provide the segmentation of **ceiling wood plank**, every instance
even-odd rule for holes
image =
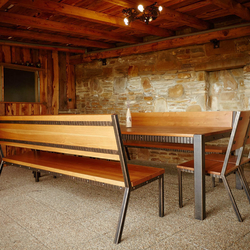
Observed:
[[[250,21],[250,12],[248,8],[243,6],[243,5],[233,0],[210,0],[211,3],[221,8],[225,9],[230,13],[238,16],[245,20]]]
[[[29,8],[47,12],[55,14],[60,14],[72,17],[79,19],[86,20],[93,22],[102,23],[114,26],[116,26],[131,30],[137,30],[147,34],[159,36],[163,37],[167,37],[173,35],[172,31],[145,24],[141,22],[133,22],[128,26],[125,25],[123,18],[112,16],[107,14],[94,11],[61,3],[54,2],[49,0],[39,1],[41,0],[23,0],[21,1],[12,1],[12,3],[23,6]]]
[[[86,46],[90,47],[103,48],[114,48],[115,46],[111,44],[95,41],[93,41],[85,39],[72,38],[64,36],[50,34],[34,32],[32,31],[20,30],[5,28],[0,27],[0,35],[25,38],[27,39],[44,41],[51,42],[56,42],[66,44],[70,44],[74,46],[80,46],[84,47]]]
[[[0,0],[0,8],[6,4],[9,0]]]
[[[211,39],[226,40],[240,37],[249,36],[250,34],[250,26],[243,26],[245,27],[240,27],[215,31],[211,31],[204,33],[193,35],[188,35],[184,37],[174,38],[170,39],[166,39],[163,41],[153,42],[148,44],[135,46],[128,46],[123,48],[113,49],[108,50],[101,52],[93,52],[83,55],[77,57],[73,57],[70,64],[78,64],[98,59],[111,58],[146,53],[153,51],[157,51],[175,48],[200,44],[208,43]]]
[[[199,30],[206,30],[212,28],[212,24],[206,21],[204,21],[195,17],[173,10],[172,10],[169,8],[164,8],[161,15],[155,20],[158,22],[161,20],[169,20],[174,21],[178,23],[184,24],[184,25],[195,28]]]
[[[56,46],[45,45],[33,44],[28,43],[14,42],[6,40],[7,41],[0,40],[0,45],[5,45],[18,47],[22,47],[32,49],[42,49],[46,50],[61,51],[67,52],[80,54],[84,54],[85,53],[85,49],[72,48]]]
[[[212,27],[211,23],[202,20],[192,16],[176,11],[169,8],[164,7],[160,15],[156,20],[155,23],[157,22],[157,24],[162,20],[168,20],[177,22],[181,24],[187,25],[187,26],[195,28],[199,30],[206,30],[212,28]],[[137,1],[133,2],[126,0],[106,0],[104,1],[108,2],[121,6],[125,8],[134,8],[138,5],[136,4],[141,2]],[[146,5],[150,5],[153,3],[149,1],[143,1],[143,3],[146,7]],[[151,22],[154,23],[154,22],[155,21]]]
[[[138,43],[142,42],[142,39],[130,36],[125,36],[106,31],[96,30],[81,26],[77,25],[74,25],[58,22],[46,20],[39,18],[31,17],[17,14],[2,12],[0,12],[1,18],[1,22],[7,23],[15,25],[19,25],[21,24],[23,26],[32,27],[40,29],[66,33],[70,34],[83,35],[100,38],[103,39],[128,43]]]

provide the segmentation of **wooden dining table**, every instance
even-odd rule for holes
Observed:
[[[159,140],[160,142],[189,143],[194,145],[194,179],[195,201],[195,206],[194,217],[197,219],[202,220],[206,218],[205,186],[205,143],[211,141],[216,140],[222,138],[229,137],[232,129],[231,127],[219,127],[187,126],[161,126],[157,127],[145,126],[134,126],[130,128],[124,127],[126,126],[121,126],[121,132],[124,137],[128,136],[130,140],[134,137],[134,138],[143,140],[149,137],[153,136],[155,140]]]

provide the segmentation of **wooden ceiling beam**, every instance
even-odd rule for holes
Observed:
[[[173,10],[172,10],[169,8],[164,8],[161,14],[156,20],[159,24],[159,21],[164,20],[168,20],[176,22],[187,26],[195,28],[199,30],[206,30],[212,28],[212,24],[208,22],[186,14]]]
[[[73,6],[66,4],[55,2],[48,0],[42,0],[44,1],[36,0],[22,0],[18,1],[12,1],[13,4],[20,5],[25,7],[55,14],[60,14],[75,18],[99,23],[106,24],[131,30],[137,30],[148,34],[162,37],[166,37],[174,35],[173,31],[168,30],[150,25],[147,25],[141,22],[133,22],[128,26],[125,25],[123,18],[117,17],[103,13],[98,12],[78,7]]]
[[[6,4],[9,0],[0,0],[0,8]]]
[[[132,46],[134,45],[121,48],[107,50],[105,51],[93,52],[83,55],[75,56],[71,58],[71,64],[78,64],[86,62],[91,62],[92,60],[108,58],[112,58],[137,54],[141,54],[146,53],[153,51],[157,51],[176,48],[181,47],[207,43],[213,39],[224,40],[232,39],[240,37],[249,36],[250,34],[250,26],[242,26],[244,27],[239,27],[227,29],[205,32],[201,32],[200,34],[188,35],[170,39],[165,39],[161,41],[149,43],[144,45]]]
[[[7,36],[24,38],[27,39],[45,41],[50,42],[54,42],[66,44],[70,44],[74,46],[90,47],[101,48],[105,49],[106,48],[114,48],[115,46],[111,44],[95,41],[90,41],[92,40],[74,38],[58,35],[49,34],[30,31],[24,30],[19,30],[7,28],[4,28],[0,27],[0,35]]]
[[[155,23],[159,24],[161,20],[169,20],[195,28],[199,30],[206,30],[212,28],[212,24],[208,22],[186,14],[164,7],[164,2],[166,2],[162,0],[161,2],[163,6],[163,9],[159,17],[154,21],[151,23]],[[140,1],[130,2],[132,1],[126,0],[106,0],[104,1],[108,2],[121,6],[125,8],[135,8]],[[151,5],[154,2],[148,1],[142,1],[145,6]]]
[[[25,43],[9,41],[5,40],[7,41],[0,40],[0,45],[4,45],[18,47],[22,47],[32,49],[40,49],[47,50],[60,51],[74,53],[80,54],[84,54],[85,53],[85,49],[78,48],[62,47],[58,46],[42,45],[37,44]]]
[[[240,17],[241,18],[245,20],[250,21],[250,12],[248,8],[243,6],[243,5],[239,3],[234,0],[210,0],[211,3],[223,9],[225,9],[230,13]]]
[[[92,29],[85,27],[77,25],[73,25],[65,23],[58,22],[46,20],[40,18],[32,17],[16,14],[5,12],[0,12],[1,22],[15,25],[19,25],[36,28],[46,30],[65,33],[70,34],[83,35],[103,39],[128,43],[138,43],[142,42],[142,39],[131,36],[127,36],[116,34],[112,32],[97,30]]]

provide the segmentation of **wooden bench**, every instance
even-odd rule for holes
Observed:
[[[53,115],[49,116],[0,116],[0,144],[10,146],[32,149],[28,152],[17,155],[7,156],[3,156],[3,149],[0,150],[2,159],[0,167],[0,174],[2,171],[3,165],[8,163],[19,166],[23,166],[35,171],[36,179],[38,182],[40,171],[45,171],[52,174],[65,175],[76,179],[80,178],[90,183],[124,189],[124,193],[123,200],[115,237],[115,243],[119,243],[121,239],[130,193],[132,191],[155,180],[159,180],[159,216],[164,217],[164,169],[137,165],[127,164],[123,147],[118,119],[116,115]]]
[[[215,112],[167,112],[137,113],[132,113],[132,126],[163,127],[161,126],[170,127],[176,126],[181,127],[185,127],[189,126],[196,127],[202,126],[203,127],[232,127],[233,117],[233,111],[217,111]],[[149,140],[141,136],[138,141],[138,136],[131,139],[128,135],[123,138],[123,143],[125,147],[128,158],[130,161],[130,157],[128,149],[129,147],[144,148],[150,148],[168,150],[193,151],[193,144],[187,143],[178,143],[178,138],[173,138],[172,142],[161,142]],[[206,144],[205,149],[206,152],[215,153],[225,153],[227,148],[226,146],[218,146]]]

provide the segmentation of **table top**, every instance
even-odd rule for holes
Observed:
[[[147,126],[133,126],[130,128],[125,127],[127,126],[121,126],[121,133],[125,135],[125,134],[129,135],[139,135],[160,136],[167,136],[188,137],[192,137],[195,135],[201,135],[208,136],[213,135],[230,132],[233,129],[230,127],[185,127],[181,126],[169,127],[161,126],[157,127],[151,126],[153,127]]]

